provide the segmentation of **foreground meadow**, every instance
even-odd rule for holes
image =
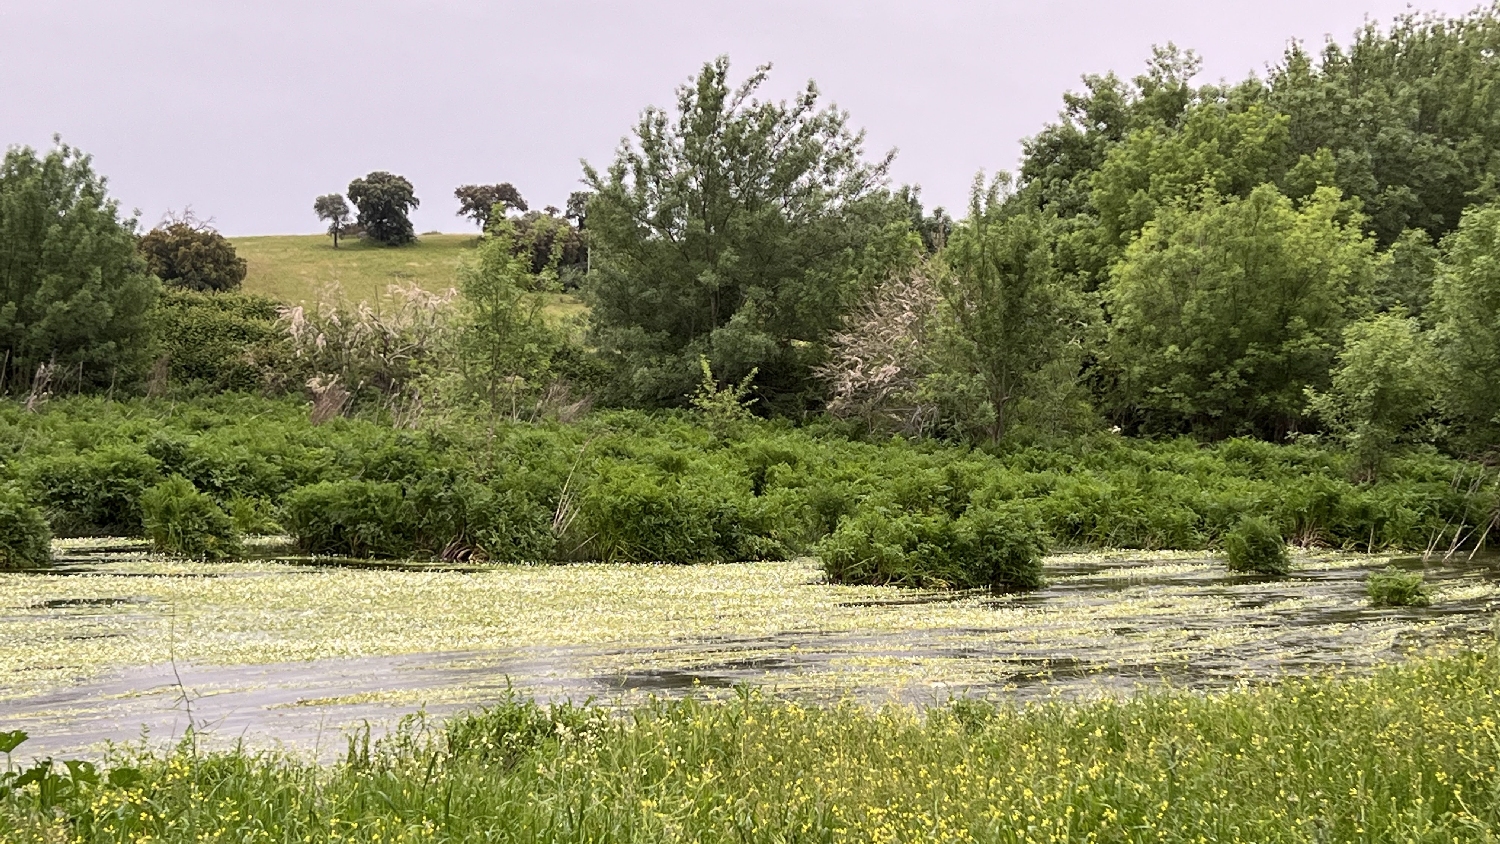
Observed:
[[[1206,695],[1187,691],[1143,693],[1127,699],[1022,706],[957,703],[924,711],[905,707],[811,706],[746,691],[728,702],[656,701],[618,717],[592,707],[542,707],[515,699],[436,729],[414,720],[385,742],[354,735],[342,762],[325,767],[276,752],[202,752],[190,738],[166,753],[116,752],[102,773],[85,764],[38,775],[43,785],[0,796],[0,826],[9,841],[846,841],[1124,842],[1492,841],[1500,815],[1496,768],[1500,708],[1500,658],[1493,647],[1381,670],[1367,678],[1318,677]]]

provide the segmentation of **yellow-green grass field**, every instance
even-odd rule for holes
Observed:
[[[355,239],[342,240],[337,250],[327,235],[285,235],[230,238],[238,254],[248,261],[248,272],[242,288],[245,292],[267,296],[291,304],[309,304],[339,298],[353,302],[378,300],[393,285],[416,285],[429,291],[441,291],[456,286],[456,272],[463,257],[479,243],[473,234],[432,234],[420,236],[415,244],[394,248]],[[574,296],[549,293],[548,314],[560,318],[579,313],[585,308]]]

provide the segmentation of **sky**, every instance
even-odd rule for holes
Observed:
[[[126,213],[137,208],[144,227],[186,207],[230,236],[319,232],[312,201],[375,169],[410,178],[422,205],[411,215],[418,232],[473,230],[456,212],[453,188],[464,183],[513,182],[532,206],[561,205],[581,186],[581,159],[603,168],[647,105],[673,106],[676,88],[717,55],[728,54],[736,81],[762,62],[774,65],[764,93],[778,99],[793,95],[810,78],[866,132],[870,157],[897,147],[893,182],[920,185],[924,203],[962,211],[975,173],[1016,168],[1022,140],[1057,118],[1063,92],[1078,89],[1081,75],[1114,71],[1128,78],[1142,70],[1154,44],[1174,43],[1203,57],[1202,81],[1239,80],[1278,62],[1289,40],[1345,42],[1366,19],[1382,24],[1412,7],[1396,0],[1026,0],[894,2],[887,0],[663,0],[539,2],[492,0],[0,0],[0,143],[45,149],[55,135],[90,154]],[[1471,10],[1476,1],[1426,0],[1416,9],[1455,15]]]

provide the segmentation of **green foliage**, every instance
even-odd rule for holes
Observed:
[[[1469,14],[1452,17],[1412,12],[1400,16],[1387,28],[1368,21],[1345,47],[1329,41],[1317,57],[1295,40],[1282,63],[1270,76],[1270,103],[1290,118],[1288,128],[1293,154],[1310,154],[1319,149],[1333,150],[1337,185],[1347,195],[1359,197],[1379,244],[1391,244],[1409,229],[1422,229],[1435,241],[1456,227],[1465,206],[1494,189],[1493,155],[1500,132],[1500,108],[1496,108],[1495,91],[1500,89],[1500,66],[1492,59],[1500,30],[1500,17],[1492,6],[1481,6]]]
[[[314,201],[314,212],[320,220],[329,223],[328,233],[333,237],[334,248],[338,248],[339,238],[349,227],[352,214],[347,202],[341,194],[334,193],[319,196]]]
[[[231,516],[241,533],[287,530],[317,553],[531,562],[603,559],[638,562],[763,559],[802,554],[848,521],[882,508],[896,517],[936,518],[968,543],[981,513],[1024,508],[1050,541],[1062,546],[1203,549],[1219,544],[1246,514],[1263,518],[1297,543],[1364,550],[1421,549],[1465,535],[1465,548],[1483,531],[1476,524],[1497,506],[1494,472],[1424,451],[1393,452],[1378,479],[1356,485],[1354,456],[1307,445],[1275,445],[1240,439],[1207,447],[1188,439],[1151,443],[1100,434],[991,454],[928,441],[861,442],[829,423],[797,427],[753,419],[713,432],[687,414],[595,413],[573,423],[518,423],[457,414],[424,431],[395,430],[379,419],[339,418],[314,426],[301,402],[236,395],[182,401],[55,399],[38,413],[0,404],[0,476],[47,513],[56,534],[140,535],[144,492],[168,477],[179,474]],[[965,565],[982,565],[977,551]]]
[[[195,559],[218,560],[235,557],[240,552],[239,537],[232,519],[212,498],[197,490],[189,480],[175,474],[166,480],[146,490],[140,500],[145,532],[157,552]]]
[[[466,392],[481,399],[495,416],[519,417],[524,399],[543,385],[552,356],[563,343],[558,331],[544,318],[541,299],[531,292],[533,283],[528,256],[516,255],[514,231],[508,220],[497,219],[471,259],[460,265],[459,286],[462,306],[458,346]]]
[[[1051,252],[1049,223],[1037,212],[1007,213],[1002,200],[1000,179],[987,189],[977,179],[972,192],[969,219],[957,228],[944,254],[948,271],[937,275],[943,301],[936,338],[938,364],[924,384],[960,426],[996,442],[1004,437],[1016,414],[1017,405],[1029,398],[1066,394],[1071,373],[1064,372],[1065,382],[1040,383],[1040,375],[1052,364],[1070,356],[1076,373],[1078,344],[1087,318],[1081,298],[1058,277]],[[967,393],[965,379],[979,399],[975,408],[959,398]]]
[[[156,302],[149,316],[158,359],[165,358],[167,377],[171,385],[188,394],[231,390],[254,391],[283,380],[291,351],[278,324],[278,303],[265,297],[236,293],[205,294],[184,290],[166,290]]]
[[[721,430],[730,425],[753,418],[749,407],[756,400],[750,397],[753,381],[759,370],[753,368],[738,384],[720,387],[707,358],[700,356],[702,380],[690,399],[691,406],[702,415],[711,427]]]
[[[1260,518],[1247,517],[1225,536],[1223,542],[1228,568],[1232,571],[1276,575],[1284,575],[1290,571],[1290,559],[1283,536],[1265,520]]]
[[[1123,417],[1139,413],[1139,422],[1152,430],[1188,428],[1221,437],[1245,432],[1274,438],[1296,428],[1305,411],[1307,389],[1325,386],[1343,329],[1364,307],[1374,267],[1373,247],[1354,224],[1339,221],[1345,210],[1335,190],[1321,189],[1299,208],[1270,185],[1256,188],[1246,200],[1208,198],[1200,208],[1173,207],[1148,226],[1117,267],[1104,297],[1111,317],[1105,357],[1116,380],[1115,411]]]
[[[489,229],[493,210],[496,206],[501,206],[502,214],[511,210],[523,212],[528,211],[528,205],[517,189],[510,183],[485,185],[464,185],[455,189],[454,196],[460,203],[460,208],[456,215],[471,218],[482,232]]]
[[[1500,446],[1500,344],[1500,203],[1492,203],[1466,212],[1458,230],[1442,243],[1443,258],[1434,287],[1430,311],[1434,323],[1433,340],[1445,374],[1441,404],[1460,429],[1463,444],[1479,452]]]
[[[1372,607],[1422,607],[1430,605],[1431,601],[1430,595],[1424,585],[1424,575],[1419,571],[1407,572],[1390,565],[1384,571],[1371,573],[1366,582],[1368,598]]]
[[[120,220],[116,201],[107,197],[104,180],[93,172],[89,157],[61,143],[41,158],[27,146],[8,149],[0,166],[0,346],[5,354],[0,386],[11,392],[46,391],[48,383],[86,389],[127,382],[143,373],[148,346],[146,314],[159,288],[136,251],[133,220]]]
[[[363,177],[352,181],[347,190],[348,199],[359,209],[358,224],[370,239],[388,246],[402,246],[415,240],[415,232],[408,216],[409,212],[419,206],[420,202],[415,196],[412,184],[403,177],[382,171],[374,171]]]
[[[1384,313],[1353,324],[1346,329],[1328,393],[1311,395],[1311,407],[1356,456],[1361,473],[1371,477],[1377,475],[1386,456],[1398,442],[1420,441],[1424,437],[1418,426],[1431,415],[1437,397],[1440,369],[1429,342],[1416,320],[1399,311]]]
[[[23,476],[45,511],[54,533],[61,536],[141,536],[143,528],[141,496],[161,479],[160,463],[136,444],[114,441],[88,450],[43,456],[28,462],[23,468]]]
[[[43,512],[31,504],[15,487],[0,487],[0,571],[13,571],[48,566],[51,561],[51,530]]]
[[[819,93],[812,83],[790,103],[754,100],[769,68],[759,68],[738,88],[730,88],[728,60],[720,57],[679,90],[676,116],[650,107],[605,173],[586,166],[586,180],[593,191],[586,208],[592,259],[588,289],[595,342],[617,371],[612,399],[642,406],[681,405],[698,380],[698,356],[707,356],[720,376],[735,383],[754,367],[760,371],[757,393],[770,411],[791,409],[809,400],[810,374],[825,340],[858,290],[921,252],[902,203],[882,189],[891,156],[872,163],[863,159],[863,134],[850,129],[843,111],[818,106]]]
[[[174,218],[148,232],[140,239],[138,247],[146,261],[147,268],[169,287],[202,292],[235,290],[240,287],[249,268],[246,260],[237,256],[234,246],[209,224],[196,220],[190,213],[178,218]]]
[[[816,548],[830,583],[892,585],[925,588],[966,588],[987,587],[1033,589],[1042,584],[1041,558],[1046,543],[1036,521],[1024,511],[1010,506],[1000,510],[971,509],[956,518],[946,513],[915,514],[896,509],[873,507],[845,521]]]
[[[415,524],[416,512],[397,483],[349,480],[318,483],[296,489],[283,500],[284,522],[300,549],[306,553],[372,557],[409,557],[416,548]]]
[[[1016,840],[1016,816],[1040,829],[1063,829],[1076,840],[1230,841],[1482,841],[1500,807],[1486,752],[1496,719],[1500,661],[1492,647],[1380,669],[1374,676],[1321,675],[1206,694],[1196,690],[1171,690],[1029,706],[968,700],[922,709],[794,702],[751,691],[725,701],[657,700],[622,713],[608,706],[542,706],[508,697],[491,710],[449,719],[444,727],[416,719],[373,747],[357,735],[342,762],[327,766],[300,754],[192,747],[111,756],[99,781],[53,791],[44,810],[33,783],[0,795],[0,826],[19,844],[67,839],[85,842],[235,840],[401,840],[402,836],[457,841],[528,839],[557,842],[686,840],[714,844],[751,840],[916,841],[961,829],[978,841]],[[1027,784],[1016,788],[976,788],[992,780]]]

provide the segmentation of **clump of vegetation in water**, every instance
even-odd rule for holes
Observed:
[[[44,515],[41,510],[29,504],[21,493],[11,487],[0,487],[0,571],[36,568],[48,565],[51,561],[51,531]]]
[[[1265,520],[1258,518],[1245,518],[1224,538],[1224,547],[1228,568],[1232,571],[1276,575],[1284,575],[1290,571],[1290,558],[1283,536]]]
[[[813,829],[819,841],[1017,841],[1016,830],[1033,827],[1044,840],[1262,841],[1283,840],[1457,841],[1474,839],[1500,811],[1486,748],[1500,711],[1500,656],[1489,649],[1380,671],[1370,678],[1320,677],[1211,695],[1179,691],[1029,707],[968,701],[922,711],[902,707],[820,706],[778,700],[750,691],[725,702],[657,700],[619,718],[593,707],[551,706],[511,698],[488,710],[454,718],[443,728],[415,719],[382,742],[356,733],[342,762],[323,768],[300,757],[245,749],[206,753],[188,741],[167,753],[117,752],[98,770],[49,763],[25,785],[0,778],[0,826],[16,841],[354,840],[359,841],[491,840],[719,842],[805,840]]]
[[[175,475],[143,492],[140,501],[145,531],[156,551],[195,559],[220,560],[237,556],[240,552],[240,543],[233,519],[209,496],[199,491],[185,478]]]
[[[1380,572],[1372,573],[1367,580],[1367,594],[1372,607],[1423,607],[1431,605],[1431,597],[1424,583],[1424,578],[1422,572],[1405,572],[1391,566]]]
[[[997,509],[971,509],[956,519],[945,514],[916,515],[872,509],[846,521],[817,547],[829,580],[834,583],[892,585],[932,588],[965,588],[986,587],[1033,589],[1042,585],[1042,557],[1046,540],[1033,518],[1016,508]]]

